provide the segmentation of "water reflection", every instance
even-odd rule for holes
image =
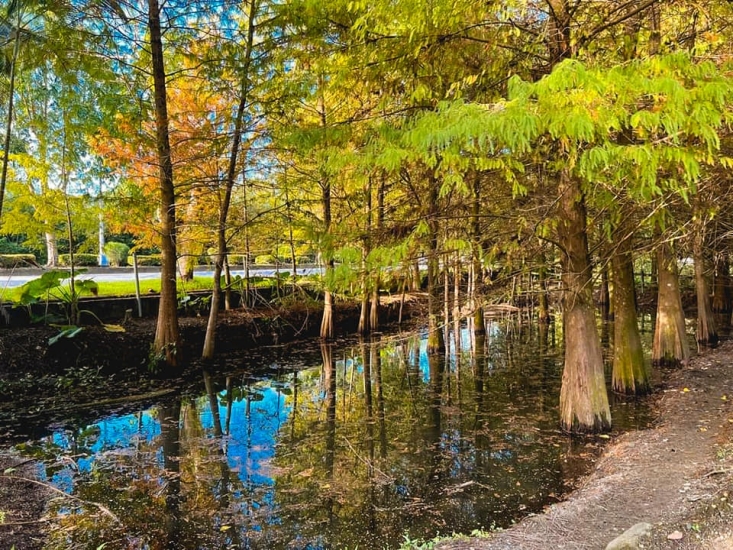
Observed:
[[[562,359],[551,328],[507,330],[495,323],[484,336],[463,331],[448,356],[426,356],[426,337],[418,334],[361,342],[349,348],[322,345],[310,368],[290,372],[280,364],[280,375],[258,380],[233,374],[219,379],[204,372],[200,397],[177,398],[133,415],[110,417],[80,430],[61,432],[20,448],[23,453],[43,458],[44,476],[82,500],[56,504],[57,521],[48,548],[90,547],[121,548],[388,548],[398,546],[407,532],[412,538],[505,525],[558,499],[595,456],[595,440],[574,443],[557,432],[557,400]],[[122,526],[82,501],[100,502],[122,520]],[[644,412],[634,403],[623,406],[628,420],[638,423]]]

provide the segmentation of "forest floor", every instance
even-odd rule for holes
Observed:
[[[543,513],[528,517],[512,527],[485,538],[448,540],[436,546],[441,550],[537,550],[556,549],[579,550],[603,550],[612,540],[637,523],[646,522],[653,526],[651,535],[640,539],[638,549],[676,549],[733,550],[733,374],[733,342],[728,341],[716,349],[703,351],[681,369],[664,371],[661,389],[654,401],[658,419],[652,428],[623,434],[608,444],[597,463],[596,468],[565,501],[549,506]]]

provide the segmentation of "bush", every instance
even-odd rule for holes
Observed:
[[[104,251],[109,261],[110,265],[117,267],[127,265],[128,256],[130,248],[127,244],[118,242],[107,242],[104,246]]]
[[[97,266],[99,258],[96,254],[89,254],[79,253],[74,255],[74,262],[75,266],[87,266],[85,267]],[[71,265],[70,258],[70,254],[59,254],[59,265],[67,267]]]
[[[256,256],[254,263],[257,265],[274,265],[278,262],[275,256],[268,254],[266,255],[262,255]]]
[[[161,254],[152,254],[150,255],[137,255],[137,262],[139,266],[161,266]]]
[[[35,255],[31,254],[0,254],[0,268],[4,268],[11,269],[15,267],[28,267],[37,265]]]

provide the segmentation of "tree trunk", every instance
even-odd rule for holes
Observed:
[[[241,89],[240,100],[236,111],[233,137],[225,185],[225,192],[220,206],[217,230],[217,253],[213,281],[213,289],[210,309],[202,355],[203,360],[213,358],[215,350],[215,339],[218,313],[220,308],[221,290],[221,275],[227,260],[227,251],[226,226],[237,169],[237,162],[241,141],[244,112],[246,107],[249,88],[248,75],[254,37],[254,25],[257,9],[256,0],[251,0],[248,21],[248,28],[244,74]]]
[[[2,213],[7,180],[7,174],[8,170],[13,118],[14,112],[14,93],[17,62],[19,53],[20,39],[20,10],[16,7],[18,14],[18,26],[15,30],[15,34],[12,57],[10,67],[8,95],[8,101],[3,149],[3,159],[0,174],[0,220],[2,220]]]
[[[160,226],[161,242],[161,290],[154,346],[155,354],[165,358],[165,362],[170,366],[175,366],[178,362],[177,352],[179,345],[179,332],[177,312],[176,263],[176,228],[175,195],[168,122],[165,73],[161,33],[160,8],[157,0],[148,0],[149,11],[148,16],[148,24],[150,35],[150,48],[153,76],[156,119],[156,141],[160,175],[159,180],[161,222]]]
[[[438,234],[437,220],[438,210],[438,190],[436,178],[432,175],[428,178],[430,187],[428,200],[429,208],[427,224],[428,228],[428,355],[445,352],[445,343],[440,323],[442,299],[440,290],[439,279]]]
[[[361,270],[361,291],[362,295],[361,308],[358,330],[359,334],[363,335],[368,333],[372,330],[370,312],[370,279],[368,271],[367,260],[371,250],[371,236],[373,232],[372,223],[372,177],[369,176],[365,190],[366,201],[365,208],[365,216],[366,220],[365,235],[363,239],[362,257]]]
[[[475,336],[485,335],[485,324],[483,308],[480,302],[481,276],[481,253],[482,249],[481,242],[482,236],[480,220],[480,200],[481,192],[480,179],[478,173],[475,173],[473,183],[473,190],[471,220],[471,245],[472,255],[469,303],[473,318],[473,331]]]
[[[656,255],[657,259],[656,265],[658,285],[658,302],[652,352],[652,362],[656,365],[676,366],[687,361],[690,355],[689,346],[687,340],[679,286],[677,261],[670,244],[665,242],[658,247]]]
[[[706,266],[704,250],[704,231],[700,224],[694,224],[697,226],[693,238],[693,256],[695,268],[695,280],[697,300],[697,341],[700,346],[709,346],[713,347],[717,345],[719,341],[713,310],[706,277]]]
[[[551,321],[547,288],[547,269],[545,259],[542,257],[542,264],[539,269],[538,276],[539,291],[538,308],[538,320],[540,324],[548,325]]]
[[[50,232],[47,232],[44,234],[47,253],[46,267],[58,267],[58,249],[56,235]]]
[[[381,281],[381,268],[377,267],[373,283],[371,300],[370,319],[370,326],[372,331],[377,331],[379,328],[379,312],[380,306],[379,289]],[[385,188],[385,178],[383,174],[379,181],[377,189],[376,233],[380,234],[384,225],[384,210]]]
[[[596,328],[594,308],[592,297],[592,270],[588,250],[584,196],[579,184],[566,170],[560,173],[558,225],[558,243],[562,247],[564,332],[565,338],[565,359],[560,400],[561,422],[563,430],[571,432],[596,432],[609,429],[612,424],[605,381],[601,346]]]
[[[712,305],[714,312],[730,314],[732,309],[731,292],[730,266],[727,253],[722,253],[718,255],[715,267],[714,286]]]
[[[625,394],[638,395],[649,393],[650,389],[650,374],[645,362],[638,325],[636,306],[633,270],[633,261],[631,251],[631,238],[627,238],[618,242],[617,250],[612,259],[614,331],[612,386],[614,391]]]
[[[603,321],[607,321],[610,319],[611,307],[611,301],[609,287],[608,264],[605,258],[601,270],[601,276],[600,299],[601,313]]]

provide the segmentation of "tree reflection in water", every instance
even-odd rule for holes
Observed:
[[[544,328],[541,335],[528,330],[508,332],[492,324],[487,335],[454,337],[451,355],[427,357],[425,336],[414,334],[357,343],[352,349],[323,344],[310,359],[313,368],[289,371],[279,358],[278,376],[256,379],[235,372],[219,379],[204,372],[200,397],[169,401],[134,415],[111,416],[93,425],[53,435],[20,448],[21,452],[42,459],[48,479],[81,499],[102,503],[125,523],[115,526],[94,507],[60,502],[54,505],[54,527],[48,548],[141,548],[386,548],[398,546],[407,532],[411,538],[504,525],[557,499],[593,456],[595,441],[580,442],[577,449],[557,431],[557,403],[561,354]]]

